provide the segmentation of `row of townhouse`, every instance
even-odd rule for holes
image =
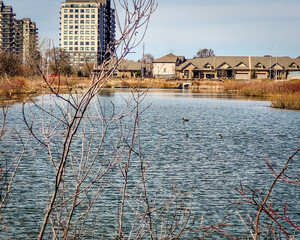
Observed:
[[[26,65],[26,61],[30,59],[30,53],[37,48],[38,40],[38,30],[35,22],[32,22],[30,18],[17,19],[15,18],[16,14],[13,11],[13,7],[4,5],[3,1],[0,1],[0,52],[8,52],[15,53],[19,54],[23,56],[23,61]]]
[[[286,79],[289,73],[300,71],[300,58],[280,57],[275,57],[269,56],[259,57],[225,56],[220,56],[205,58],[196,58],[187,60],[182,56],[176,56],[172,54],[169,54],[154,61],[152,75],[156,78],[168,78],[191,79],[238,79],[242,80],[253,79]]]

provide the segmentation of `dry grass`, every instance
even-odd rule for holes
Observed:
[[[270,95],[281,93],[279,94],[287,93],[287,94],[291,93],[300,92],[300,81],[277,81],[263,80],[259,81],[257,80],[254,80],[250,81],[243,82],[237,81],[226,81],[224,84],[224,90],[227,91],[235,91],[241,93],[242,95],[249,96],[256,96],[265,97],[272,96]]]
[[[279,94],[270,96],[271,103],[271,107],[276,108],[286,109],[293,110],[300,110],[300,92],[296,92],[298,93],[283,94],[285,95]]]
[[[295,110],[300,110],[300,80],[288,81],[273,81],[265,80],[263,81],[246,81],[248,82],[229,81],[225,82],[224,85],[225,90],[230,91],[234,91],[246,96],[250,96],[267,97],[271,102],[271,107]]]
[[[1,84],[0,85],[0,95],[3,97],[8,98],[12,98],[13,95],[21,93],[25,88],[25,78],[21,77],[17,77],[11,78],[4,77],[0,79]]]
[[[116,87],[117,88],[144,88],[149,89],[147,88],[160,89],[173,89],[178,87],[180,83],[180,81],[171,80],[163,79],[159,79],[147,78],[143,79],[137,78],[136,79],[132,78],[114,78],[110,80],[109,80],[105,87],[110,88]]]

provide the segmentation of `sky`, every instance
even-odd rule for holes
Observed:
[[[145,53],[149,53],[153,55],[155,59],[159,58],[169,53],[188,58],[193,58],[199,49],[207,48],[213,50],[216,56],[262,56],[266,55],[300,57],[300,0],[157,0],[158,6],[150,20],[150,24],[143,42],[145,47]],[[61,1],[57,0],[3,0],[4,4],[12,6],[17,18],[29,17],[36,22],[39,29],[39,39],[52,39],[55,45],[59,46],[59,14]],[[126,57],[130,59],[135,60],[142,58],[143,50],[142,44]]]

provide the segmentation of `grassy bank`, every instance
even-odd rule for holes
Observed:
[[[4,77],[0,78],[0,99],[5,100],[9,100],[20,97],[20,95],[29,95],[35,93],[39,93],[50,92],[46,82],[39,76],[35,77],[26,77],[28,78],[18,76],[16,77]],[[48,83],[53,89],[58,90],[65,91],[69,91],[76,88],[80,88],[82,89],[88,87],[91,81],[87,78],[81,78],[75,77],[69,78],[63,77],[59,78],[47,78]]]
[[[237,92],[245,96],[262,97],[267,99],[271,101],[271,107],[278,108],[294,110],[300,110],[300,80],[286,81],[254,80],[252,81],[248,81],[244,82],[238,81],[225,81],[224,86],[224,90],[228,92]]]
[[[286,81],[255,80],[247,81],[227,81],[223,82],[217,81],[199,81],[195,80],[190,87],[193,90],[201,92],[235,92],[247,96],[260,97],[265,98],[271,101],[271,106],[275,108],[279,108],[296,110],[300,110],[300,80]],[[0,99],[12,99],[17,97],[21,94],[44,93],[50,92],[46,82],[40,77],[33,77],[29,78],[21,77],[15,77],[11,78],[3,77],[0,80]],[[158,79],[150,78],[141,79],[121,78],[112,78],[105,85],[106,88],[141,88],[164,89],[176,89],[181,84],[187,81],[181,80]],[[63,91],[67,92],[72,91],[80,91],[77,89],[84,89],[88,87],[90,83],[90,78],[85,78],[71,77],[69,78],[63,77],[48,78],[48,84],[57,91]]]

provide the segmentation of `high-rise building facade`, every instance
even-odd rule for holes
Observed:
[[[38,30],[35,22],[32,22],[30,18],[17,19],[15,18],[16,14],[13,11],[12,7],[4,5],[3,1],[0,1],[0,52],[9,52],[18,54],[22,55],[23,63],[26,63],[31,53],[37,51],[38,39]]]
[[[13,52],[14,50],[15,44],[14,40],[15,34],[15,15],[11,6],[5,6],[3,2],[4,1],[0,1],[0,51],[3,52]]]
[[[114,9],[111,8],[110,0],[67,0],[61,3],[61,8],[60,27],[61,31],[60,36],[60,47],[68,54],[71,65],[81,67],[87,62],[91,62],[95,64],[100,64],[107,55],[107,50],[112,48],[112,44],[115,38],[115,20]]]

